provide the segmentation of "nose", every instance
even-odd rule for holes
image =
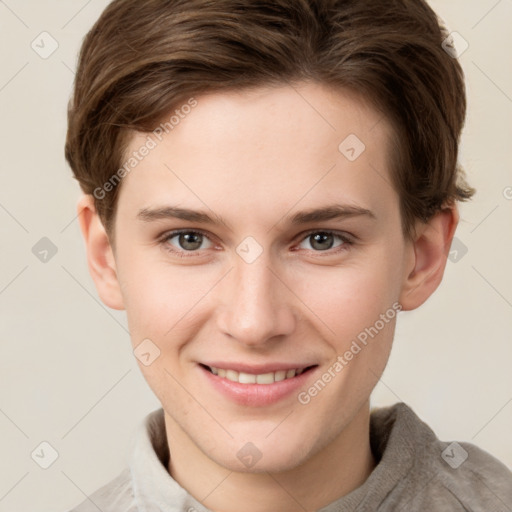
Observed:
[[[255,262],[247,263],[242,258],[235,262],[235,266],[224,281],[220,292],[222,305],[217,309],[217,325],[221,332],[236,340],[240,343],[253,348],[266,347],[270,343],[293,333],[295,329],[298,316],[293,307],[293,293],[283,284],[284,280],[276,271],[270,267],[268,259],[262,255]]]

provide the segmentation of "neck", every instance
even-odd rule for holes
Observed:
[[[207,457],[173,421],[166,413],[166,428],[171,454],[168,470],[172,477],[186,490],[206,507],[217,512],[234,512],[242,509],[247,512],[265,512],[276,510],[283,512],[304,512],[304,510],[317,510],[348,494],[364,483],[376,465],[369,442],[369,404],[367,401],[346,428],[335,438],[314,455],[306,460],[299,466],[285,472],[275,473],[264,472],[256,473],[243,473],[229,470]]]

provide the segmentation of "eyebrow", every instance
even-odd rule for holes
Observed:
[[[359,216],[364,216],[373,220],[377,219],[376,215],[370,210],[365,208],[353,205],[346,205],[334,204],[323,207],[306,210],[293,214],[287,221],[292,225],[297,225],[339,219],[349,218]],[[227,225],[222,218],[216,215],[211,216],[205,212],[171,206],[167,206],[156,208],[143,208],[138,212],[137,217],[140,221],[149,222],[170,219],[178,219],[203,224],[222,224]]]

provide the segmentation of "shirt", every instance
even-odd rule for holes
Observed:
[[[370,415],[370,445],[377,464],[367,479],[361,486],[317,512],[413,512],[417,511],[440,512],[512,512],[512,472],[491,455],[470,443],[442,442],[426,424],[405,403],[398,403],[393,406],[373,409]],[[167,469],[170,454],[165,432],[164,411],[160,408],[150,413],[140,425],[133,438],[127,467],[112,481],[100,488],[71,512],[182,512],[210,512],[173,479]]]

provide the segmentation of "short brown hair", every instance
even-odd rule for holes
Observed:
[[[381,110],[393,127],[396,150],[391,166],[393,185],[399,194],[403,233],[410,238],[416,218],[425,221],[451,202],[470,199],[475,191],[465,183],[458,161],[458,144],[466,113],[464,75],[458,61],[443,50],[442,43],[449,33],[424,0],[113,0],[85,38],[80,52],[73,96],[69,105],[65,155],[84,193],[94,195],[96,208],[107,231],[111,235],[119,185],[100,198],[94,192],[117,173],[132,132],[151,132],[173,108],[202,93],[296,83],[307,80],[355,91]]]

